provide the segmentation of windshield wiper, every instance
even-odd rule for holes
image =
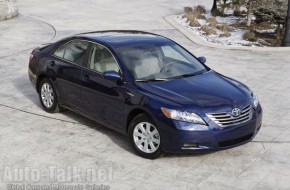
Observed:
[[[183,78],[187,77],[194,76],[205,73],[202,71],[199,72],[193,73],[189,73],[181,75],[175,76],[168,78],[169,79],[176,79]]]
[[[150,82],[161,81],[165,81],[169,79],[157,78],[155,79],[140,79],[135,81],[138,82]]]

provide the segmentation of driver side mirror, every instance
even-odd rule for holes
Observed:
[[[206,63],[206,58],[203,56],[199,57],[198,56],[198,60],[203,63]]]
[[[104,71],[102,75],[104,79],[113,80],[114,81],[118,81],[122,79],[119,73],[115,71]]]

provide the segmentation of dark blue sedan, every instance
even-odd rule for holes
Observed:
[[[218,150],[233,147],[247,142],[254,138],[261,126],[262,120],[262,109],[256,96],[247,86],[235,80],[222,75],[212,70],[204,64],[206,59],[202,57],[197,58],[178,44],[167,38],[159,35],[137,31],[103,31],[76,35],[46,46],[34,49],[30,57],[29,68],[29,77],[38,92],[41,104],[44,110],[51,113],[66,109],[72,110],[128,136],[130,143],[138,155],[147,158],[156,158],[164,152],[198,152],[206,150]]]

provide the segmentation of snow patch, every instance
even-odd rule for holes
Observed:
[[[225,46],[223,45],[244,46],[255,46],[259,44],[255,44],[257,43],[247,41],[243,39],[243,36],[246,32],[246,30],[236,29],[232,29],[234,30],[230,31],[231,35],[230,37],[220,37],[220,36],[223,32],[219,30],[216,30],[217,34],[215,35],[207,35],[202,31],[199,29],[202,27],[193,27],[189,26],[189,23],[186,18],[183,18],[183,15],[177,15],[175,18],[176,21],[182,25],[187,28],[195,34],[199,36],[206,41],[214,43],[218,45]],[[238,17],[232,16],[223,17],[217,16],[216,19],[220,24],[233,24],[239,22],[241,22],[245,20],[245,18]],[[202,19],[197,19],[198,22],[202,25],[207,25],[206,20]],[[208,18],[212,17],[210,13],[205,13],[207,14],[204,14],[206,18]]]

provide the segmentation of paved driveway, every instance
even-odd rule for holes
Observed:
[[[224,50],[198,46],[190,41],[165,21],[162,17],[181,13],[184,6],[196,4],[200,2],[210,9],[211,1],[207,0],[192,1],[160,0],[141,1],[131,0],[111,0],[101,1],[89,0],[85,1],[79,0],[72,1],[66,0],[29,0],[20,2],[20,17],[0,23],[0,161],[0,189],[7,189],[8,184],[17,185],[20,189],[22,184],[31,185],[43,185],[59,183],[63,185],[110,185],[111,189],[266,189],[290,189],[290,132],[289,128],[290,116],[290,52],[260,52]],[[233,77],[249,85],[258,95],[264,109],[264,122],[261,131],[252,142],[236,148],[208,154],[178,155],[166,155],[156,160],[145,160],[135,155],[131,150],[125,137],[107,128],[69,111],[56,114],[48,114],[41,110],[37,94],[31,86],[27,74],[27,67],[29,55],[32,47],[80,32],[107,29],[134,29],[150,31],[170,37],[187,48],[196,55],[205,55],[211,68],[226,75]]]

